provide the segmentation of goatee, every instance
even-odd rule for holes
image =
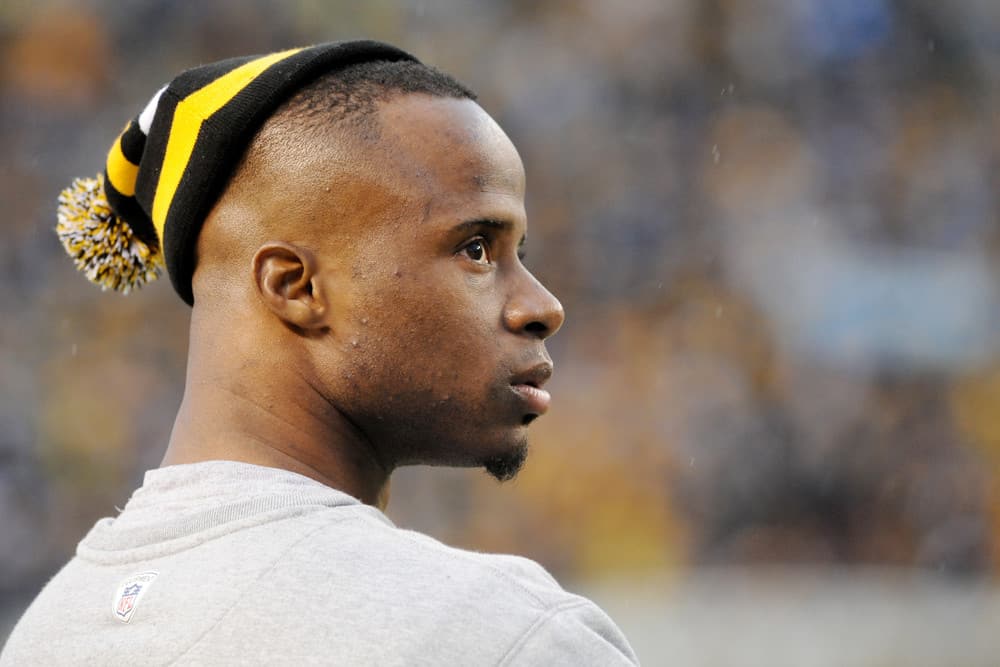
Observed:
[[[520,445],[508,452],[489,458],[483,462],[483,466],[488,473],[500,482],[505,482],[514,479],[523,466],[527,458],[528,448],[527,443]]]

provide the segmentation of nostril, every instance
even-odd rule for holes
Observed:
[[[539,334],[539,335],[547,333],[548,329],[546,325],[541,322],[537,321],[532,321],[524,327],[525,331],[535,334]]]
[[[523,425],[527,425],[534,421],[539,415],[533,414],[528,414],[523,417],[522,422]]]

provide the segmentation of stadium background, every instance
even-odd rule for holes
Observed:
[[[326,40],[368,36],[394,42],[469,83],[519,147],[529,175],[530,266],[563,301],[569,320],[550,346],[557,365],[552,412],[534,426],[533,452],[520,479],[503,487],[470,471],[407,469],[395,475],[389,514],[397,522],[463,547],[524,554],[542,562],[569,588],[593,595],[618,620],[647,664],[776,665],[996,664],[1000,610],[1000,311],[998,189],[1000,134],[1000,5],[990,0],[653,0],[554,2],[172,2],[165,0],[46,2],[5,0],[0,12],[0,642],[21,610],[96,518],[112,515],[162,453],[182,388],[188,311],[164,281],[127,298],[101,293],[76,274],[53,235],[55,195],[75,176],[95,173],[119,128],[175,73],[201,62]]]

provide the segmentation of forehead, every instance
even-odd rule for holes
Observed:
[[[426,184],[432,182],[451,191],[471,190],[523,198],[525,181],[522,163],[513,144],[495,121],[472,100],[434,97],[420,94],[400,96],[382,104],[379,109],[382,145],[402,177]]]

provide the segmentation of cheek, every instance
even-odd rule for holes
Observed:
[[[499,309],[472,286],[462,282],[450,289],[443,288],[441,281],[433,282],[430,276],[408,280],[406,274],[393,278],[367,306],[357,324],[358,335],[352,342],[352,350],[371,377],[380,377],[397,392],[430,392],[439,398],[460,393],[479,395],[501,375],[502,355],[498,345]]]

